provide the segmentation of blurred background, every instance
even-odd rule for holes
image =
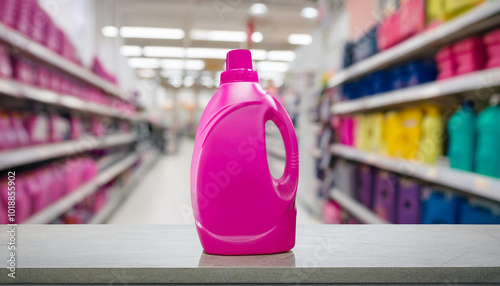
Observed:
[[[500,224],[500,98],[497,94],[500,84],[500,0],[269,0],[265,1],[221,0],[0,0],[0,222],[75,224],[85,223],[194,224],[190,200],[190,167],[195,135],[201,115],[217,88],[227,52],[232,49],[250,49],[261,85],[285,106],[295,126],[299,144],[300,179],[297,197],[298,224],[340,223],[395,223]],[[277,178],[283,173],[286,157],[281,137],[275,126],[266,126],[266,145],[270,172]],[[8,190],[15,181],[16,197],[15,222]]]

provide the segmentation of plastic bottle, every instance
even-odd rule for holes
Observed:
[[[48,143],[50,138],[49,133],[49,120],[45,112],[37,112],[32,114],[31,114],[26,118],[25,123],[26,130],[27,130],[31,145],[35,145],[39,144]]]
[[[500,178],[500,104],[499,106],[500,99],[500,95],[493,95],[490,101],[490,106],[483,110],[479,115],[476,123],[477,133],[477,142],[475,162],[475,171],[481,174]]]
[[[418,160],[424,163],[434,164],[437,158],[442,155],[443,150],[442,146],[443,132],[443,123],[441,110],[438,106],[430,104],[424,104],[422,107],[424,111],[424,116],[422,122],[422,135],[419,146]]]
[[[29,137],[23,123],[22,114],[19,112],[11,112],[10,118],[11,120],[11,125],[13,129],[13,131],[16,135],[19,146],[20,147],[29,145]]]
[[[421,128],[422,118],[423,114],[421,108],[408,108],[401,111],[400,115],[402,124],[402,135],[401,140],[402,157],[408,159],[414,159],[417,157],[419,145],[421,137]]]
[[[388,111],[385,116],[383,130],[383,136],[386,152],[391,156],[397,156],[395,157],[401,156],[402,149],[401,148],[401,135],[403,130],[402,125],[401,117],[398,112],[394,111]]]
[[[466,171],[473,171],[474,159],[476,124],[476,115],[471,102],[465,101],[461,109],[452,115],[448,122],[448,126],[447,127],[449,136],[448,147],[448,155],[451,168],[454,168]]]
[[[2,150],[6,150],[14,148],[16,148],[19,146],[19,142],[11,123],[10,117],[7,112],[0,110],[0,151]]]
[[[258,75],[252,68],[252,62],[250,50],[234,50],[227,54],[226,65],[227,69],[221,75],[221,85],[208,104],[201,119],[196,136],[191,168],[191,195],[196,227],[204,250],[209,254],[230,255],[247,255],[277,253],[290,250],[295,245],[296,212],[295,199],[298,181],[298,149],[297,140],[291,120],[282,105],[258,84]],[[283,139],[286,153],[286,163],[283,175],[277,179],[272,177],[268,166],[265,141],[265,124],[268,120],[274,122],[280,131]]]
[[[32,211],[32,206],[31,199],[26,191],[25,180],[26,176],[23,174],[19,174],[18,175],[16,171],[15,188],[15,200],[16,204],[15,221],[9,223],[20,223],[27,219],[31,215]],[[0,179],[0,194],[4,202],[8,202],[9,198],[8,182],[7,178],[2,178],[4,179]]]

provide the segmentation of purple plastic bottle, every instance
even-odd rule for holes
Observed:
[[[221,84],[206,108],[200,122],[197,133],[191,168],[191,196],[197,231],[204,249],[208,254],[231,255],[249,255],[285,252],[293,248],[295,243],[296,215],[295,199],[298,181],[298,149],[297,140],[291,120],[282,105],[259,85],[257,72],[253,70],[250,50],[233,50],[228,53],[226,63],[227,70],[221,74]],[[274,122],[280,131],[284,142],[286,154],[286,163],[283,175],[277,179],[273,178],[268,167],[265,140],[265,124],[268,120]]]

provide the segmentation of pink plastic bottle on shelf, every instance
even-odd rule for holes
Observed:
[[[49,117],[49,124],[50,142],[59,142],[70,137],[70,125],[66,119],[62,117],[55,113],[51,113]]]
[[[323,208],[323,223],[328,224],[342,224],[342,211],[340,206],[337,202],[333,201],[328,201],[324,203]]]
[[[41,144],[49,142],[50,137],[49,136],[49,120],[45,113],[36,113],[31,115],[26,118],[25,122],[25,126],[30,140],[30,144],[33,145]]]
[[[258,75],[253,69],[250,50],[234,50],[227,54],[226,65],[227,69],[221,75],[221,85],[208,104],[201,119],[197,132],[191,168],[191,195],[197,231],[204,249],[208,254],[233,255],[246,255],[276,253],[287,251],[293,248],[295,243],[296,215],[295,199],[298,180],[298,145],[293,125],[287,113],[281,104],[258,84]],[[280,131],[283,139],[286,153],[286,163],[283,175],[277,179],[273,178],[269,171],[265,141],[265,124],[268,120],[274,122]]]
[[[355,122],[353,118],[349,116],[345,117],[341,120],[340,128],[340,131],[341,143],[348,146],[354,146],[355,138]]]
[[[25,184],[26,190],[29,195],[31,199],[33,213],[37,213],[43,209],[49,204],[50,200],[50,193],[46,192],[48,191],[45,184],[45,180],[40,181],[38,177],[40,170],[29,172],[26,176],[25,180]]]
[[[30,143],[28,134],[23,123],[23,119],[21,113],[17,112],[11,112],[10,118],[11,120],[11,124],[13,131],[16,135],[18,144],[19,147],[26,146],[28,146]]]
[[[19,1],[17,0],[1,0],[0,3],[0,22],[1,22],[8,26],[12,28],[14,27],[16,23],[17,11]]]
[[[11,62],[7,48],[4,45],[0,44],[0,77],[7,78],[11,78],[13,74],[13,71]]]
[[[12,223],[20,223],[27,219],[32,213],[32,208],[31,199],[26,191],[25,182],[26,175],[22,174],[16,174],[15,185],[15,199],[16,205],[15,222],[9,222]],[[2,178],[4,179],[0,179],[0,194],[4,202],[8,202],[9,192],[8,186],[8,182],[7,178]]]
[[[76,140],[79,139],[82,131],[82,122],[80,116],[79,116],[76,114],[72,114],[70,118],[70,137],[72,140]]]
[[[484,43],[486,47],[488,56],[488,60],[487,63],[486,68],[490,68],[499,67],[500,65],[500,29],[498,29],[491,32],[490,32],[484,36]]]

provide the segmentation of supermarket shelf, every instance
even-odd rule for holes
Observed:
[[[321,149],[315,146],[313,146],[309,149],[309,153],[313,156],[312,157],[317,159],[321,157],[322,152]]]
[[[25,84],[12,80],[4,79],[0,79],[0,93],[12,97],[29,99],[40,102],[54,105],[80,111],[92,113],[100,115],[115,117],[130,120],[141,120],[136,116],[131,115],[123,111],[115,108],[92,102],[88,102],[72,96],[60,94],[52,91],[46,90]]]
[[[464,92],[492,87],[500,86],[500,68],[494,68],[480,71],[440,81],[433,82],[370,96],[354,100],[351,100],[334,104],[331,109],[334,114],[343,114],[361,111],[399,104],[419,101],[434,98],[438,98]]]
[[[500,12],[500,1],[488,1],[483,4],[456,18],[437,27],[424,32],[409,39],[391,48],[357,63],[341,71],[329,81],[328,86],[333,87],[353,79],[367,74],[401,61],[408,59],[417,54],[461,38],[476,32],[495,26],[500,21],[500,17],[492,17]]]
[[[342,208],[344,210],[350,214],[354,217],[359,221],[365,224],[390,224],[387,221],[379,217],[372,211],[351,197],[344,193],[336,189],[332,189],[330,193],[331,199],[338,203]]]
[[[12,150],[8,150],[0,152],[0,170],[2,170],[26,164],[45,160],[68,155],[84,152],[95,149],[104,148],[131,143],[136,141],[138,137],[135,133],[130,134],[123,134],[109,135],[101,138],[88,136],[82,139],[58,143],[47,144],[20,148]]]
[[[131,181],[120,189],[113,190],[113,194],[114,194],[107,204],[92,218],[89,224],[101,224],[106,222],[137,185],[140,181],[151,168],[155,165],[159,158],[158,154],[156,152],[149,154],[149,157],[135,173]]]
[[[439,166],[434,166],[404,159],[388,157],[369,152],[356,149],[338,144],[334,144],[331,149],[333,154],[347,159],[364,163],[383,169],[409,176],[428,182],[458,190],[468,194],[500,202],[500,179],[497,179],[477,174]]]
[[[108,93],[116,97],[129,101],[125,96],[125,94],[117,87],[92,73],[91,71],[68,60],[53,52],[42,45],[26,37],[20,33],[0,23],[0,40],[1,40],[18,49],[24,52],[64,71],[103,90]]]
[[[50,223],[72,208],[76,204],[80,202],[85,198],[93,193],[101,186],[102,186],[131,166],[136,162],[139,157],[138,154],[131,154],[111,167],[99,173],[98,176],[91,181],[83,185],[76,190],[70,193],[56,202],[37,213],[24,222],[26,224],[41,224]]]
[[[283,160],[286,160],[286,154],[285,150],[274,146],[269,145],[267,146],[266,147],[267,153],[275,158]]]

